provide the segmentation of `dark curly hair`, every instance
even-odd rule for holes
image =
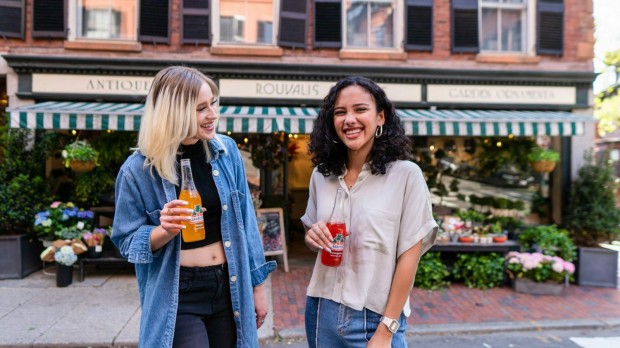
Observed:
[[[333,122],[335,102],[341,91],[348,86],[355,85],[362,87],[371,94],[376,104],[377,112],[384,111],[385,119],[382,136],[374,139],[374,143],[369,155],[371,171],[374,175],[386,173],[387,165],[396,160],[410,160],[411,145],[393,105],[386,95],[383,89],[370,79],[360,76],[349,76],[338,81],[336,85],[331,88],[328,94],[324,99],[310,137],[308,148],[311,155],[313,164],[321,174],[325,176],[343,174],[347,156],[347,148],[338,138]]]

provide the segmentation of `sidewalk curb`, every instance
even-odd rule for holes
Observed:
[[[470,323],[438,324],[415,325],[409,324],[406,331],[406,336],[435,335],[476,334],[516,331],[568,330],[588,329],[620,327],[620,318],[604,318],[602,319],[584,319],[562,320],[552,320],[517,322],[504,322]],[[305,328],[287,328],[276,332],[279,337],[284,340],[305,338]]]

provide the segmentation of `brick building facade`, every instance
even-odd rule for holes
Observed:
[[[581,161],[583,151],[591,146],[595,131],[591,118],[594,37],[591,0],[377,0],[355,1],[327,0],[249,0],[241,3],[228,0],[1,0],[0,5],[0,89],[9,108],[11,127],[58,129],[115,129],[136,130],[139,125],[140,105],[156,72],[169,64],[194,66],[213,78],[221,87],[222,118],[219,131],[237,133],[267,133],[280,130],[292,134],[309,134],[314,114],[330,85],[343,76],[354,74],[368,76],[383,85],[399,110],[407,133],[419,137],[456,137],[458,147],[469,137],[550,135],[552,147],[562,152],[562,166],[553,173],[553,200],[558,208]],[[124,113],[123,121],[100,120],[115,113]],[[104,103],[130,106],[113,112]],[[553,215],[558,220],[562,213],[556,207]]]

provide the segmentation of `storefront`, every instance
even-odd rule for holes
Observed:
[[[29,57],[9,54],[3,56],[14,73],[8,78],[17,82],[16,88],[9,91],[10,127],[38,129],[138,131],[143,110],[142,102],[149,89],[152,78],[161,67],[173,64],[193,66],[213,77],[220,87],[221,101],[219,132],[236,135],[284,132],[293,139],[298,134],[298,157],[283,169],[285,178],[293,178],[292,190],[305,190],[303,184],[311,169],[301,136],[311,133],[321,100],[340,77],[355,74],[364,75],[378,81],[396,106],[407,134],[415,138],[457,137],[459,148],[467,137],[532,137],[543,135],[551,136],[551,146],[562,153],[561,169],[554,172],[551,189],[554,221],[561,218],[560,204],[572,177],[582,160],[583,151],[593,145],[594,124],[589,112],[591,73],[516,71],[459,71],[444,69],[422,69],[393,67],[327,66],[260,63],[235,64],[199,61],[155,61],[127,59],[102,59],[71,57]],[[290,180],[285,180],[284,194],[288,193]]]

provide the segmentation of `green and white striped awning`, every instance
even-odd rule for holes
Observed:
[[[399,109],[398,113],[408,135],[443,136],[529,136],[539,135],[568,136],[584,134],[586,123],[595,121],[592,117],[577,115],[567,112],[537,111],[477,110],[431,110]],[[10,127],[15,128],[70,130],[104,130],[137,131],[140,126],[140,117],[143,112],[143,104],[118,103],[52,102],[44,102],[31,105],[9,108],[10,116]],[[319,109],[307,107],[221,106],[218,133],[268,133],[282,131],[289,133],[310,134]]]

